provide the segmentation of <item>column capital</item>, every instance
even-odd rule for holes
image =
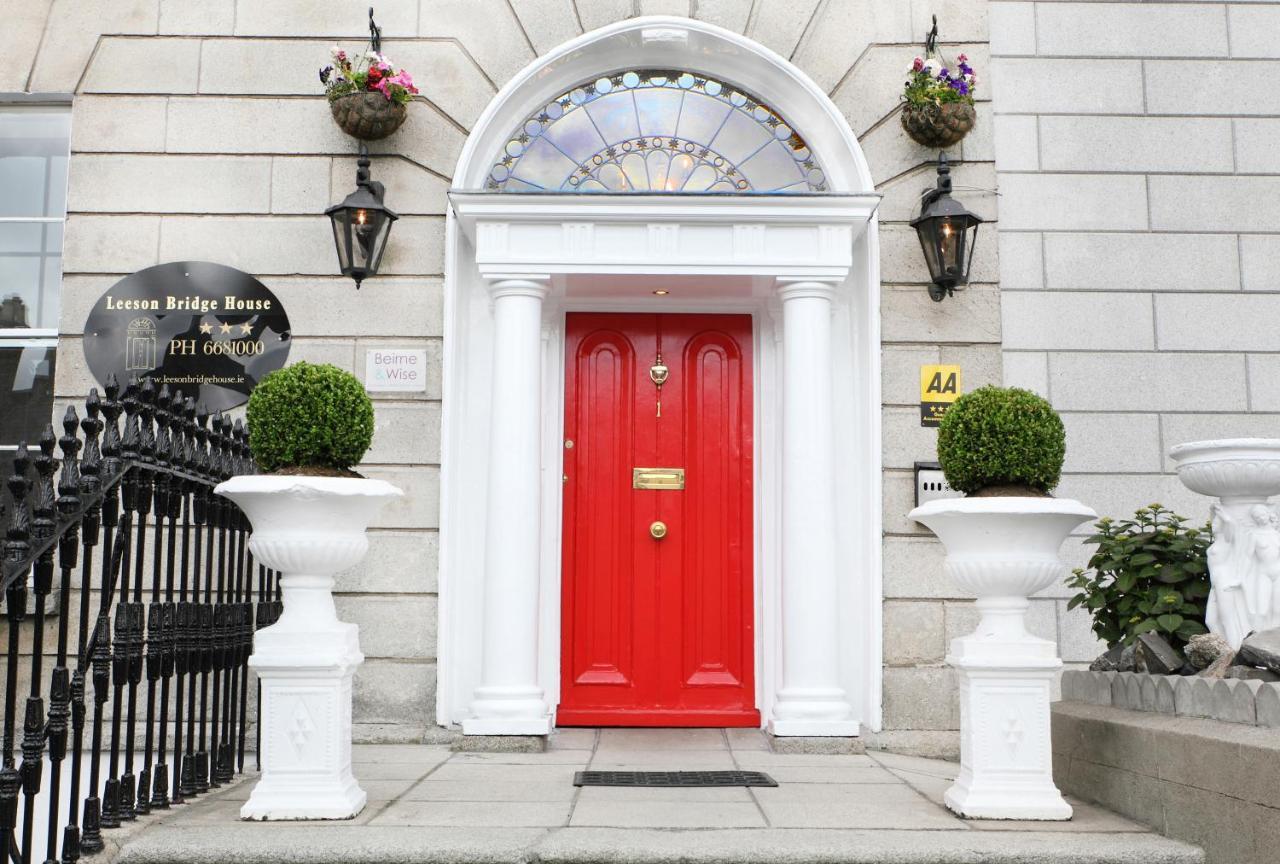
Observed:
[[[549,290],[550,278],[549,274],[520,274],[500,277],[486,277],[487,287],[492,299],[510,296],[527,296],[539,299],[545,298]]]
[[[776,280],[776,289],[779,297],[784,303],[788,300],[803,298],[813,298],[830,300],[834,299],[840,283],[838,280],[820,280],[808,278],[791,278],[781,277]]]

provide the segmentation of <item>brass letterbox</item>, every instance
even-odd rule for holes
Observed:
[[[633,489],[674,490],[683,490],[685,485],[685,472],[682,468],[642,467],[635,467],[633,471]]]

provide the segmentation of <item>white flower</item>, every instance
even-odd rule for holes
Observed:
[[[929,57],[924,64],[924,69],[932,76],[936,76],[942,67],[939,61],[935,58]]]
[[[331,56],[336,60],[339,54],[342,53],[342,49],[335,43],[330,49]]]

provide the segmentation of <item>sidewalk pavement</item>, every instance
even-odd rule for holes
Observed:
[[[881,753],[862,755],[775,754],[758,730],[567,729],[558,731],[544,753],[452,752],[446,745],[360,745],[355,748],[355,773],[369,797],[368,807],[354,820],[295,823],[240,822],[238,813],[255,777],[158,816],[124,840],[116,864],[396,864],[404,862],[552,864],[774,862],[896,862],[900,864],[1056,864],[1060,862],[1195,864],[1204,860],[1198,848],[1168,840],[1107,811],[1074,800],[1075,818],[1067,823],[962,821],[943,807],[942,796],[959,767],[954,763]],[[573,773],[585,770],[762,770],[779,782],[778,788],[574,788]]]

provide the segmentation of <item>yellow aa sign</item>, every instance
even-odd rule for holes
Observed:
[[[935,364],[920,366],[920,398],[921,426],[938,426],[944,414],[950,404],[956,401],[962,391],[961,367],[957,365],[940,365]]]

